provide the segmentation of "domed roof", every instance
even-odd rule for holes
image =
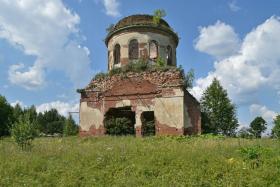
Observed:
[[[176,34],[165,20],[161,19],[160,20],[159,24],[155,24],[153,20],[153,16],[151,15],[143,15],[140,14],[136,15],[132,15],[124,18],[120,20],[117,24],[112,27],[107,36],[105,40],[106,45],[107,45],[109,40],[113,35],[122,31],[125,31],[139,29],[152,29],[164,32],[169,34],[173,36],[177,44],[178,42],[178,38],[177,34]]]
[[[153,20],[153,16],[151,15],[133,15],[126,17],[122,19],[115,25],[113,30],[117,30],[124,27],[134,25],[143,25],[154,26],[155,24]],[[166,21],[162,19],[161,19],[159,24],[156,26],[161,27],[165,27],[170,28],[170,27]]]

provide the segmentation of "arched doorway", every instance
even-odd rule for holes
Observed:
[[[146,112],[142,112],[141,117],[142,126],[141,129],[142,136],[154,136],[155,134],[155,122],[154,111],[144,111]]]

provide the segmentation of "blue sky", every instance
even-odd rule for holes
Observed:
[[[196,79],[192,93],[199,99],[204,89],[210,84],[213,77],[217,77],[228,91],[230,97],[236,105],[238,110],[238,117],[241,124],[246,126],[256,115],[262,115],[269,123],[279,111],[280,91],[280,83],[278,76],[280,72],[280,11],[280,1],[276,0],[259,1],[247,0],[145,0],[138,1],[122,0],[10,0],[0,0],[0,94],[5,96],[11,104],[18,102],[25,106],[36,105],[39,111],[47,110],[53,107],[57,108],[61,113],[66,115],[68,111],[78,111],[79,96],[75,89],[84,87],[95,73],[99,71],[106,71],[107,65],[107,56],[106,47],[103,40],[106,35],[106,28],[123,17],[133,14],[152,14],[155,9],[163,9],[167,12],[166,20],[180,36],[180,40],[177,52],[178,65],[182,65],[186,71],[193,67]]]

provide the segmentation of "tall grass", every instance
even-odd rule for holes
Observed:
[[[82,138],[73,137],[68,138],[42,138],[35,140],[31,151],[27,152],[22,151],[9,139],[0,140],[0,186],[119,186],[235,186],[280,186],[280,142],[272,139],[265,139],[257,140],[197,137],[156,137],[150,138],[116,137]],[[248,148],[252,149],[257,146],[263,149],[259,155],[260,162],[257,167],[253,167],[251,162],[241,150]]]

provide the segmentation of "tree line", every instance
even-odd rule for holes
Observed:
[[[204,92],[200,101],[201,106],[202,128],[202,133],[221,134],[227,136],[238,136],[244,138],[261,138],[262,133],[264,133],[267,128],[267,123],[261,116],[257,116],[250,124],[249,128],[241,128],[238,132],[237,129],[239,125],[236,115],[236,107],[231,101],[228,96],[227,91],[223,88],[218,80],[214,78],[211,84]],[[280,138],[280,115],[277,115],[273,121],[274,125],[271,134],[272,137]]]
[[[238,132],[237,130],[239,125],[236,114],[236,106],[231,101],[228,96],[227,91],[223,88],[218,80],[214,78],[211,84],[204,92],[200,101],[201,106],[202,132],[203,133],[221,134],[227,136],[235,137],[237,136],[245,138],[261,138],[262,133],[264,133],[267,128],[267,123],[261,116],[257,116],[250,124],[249,128],[241,128]],[[37,113],[34,105],[28,108],[23,108],[17,103],[13,108],[2,95],[0,97],[0,137],[14,135],[19,131],[28,132],[31,137],[37,136],[42,135],[40,136],[65,135],[63,136],[76,135],[78,132],[78,127],[71,115],[67,118],[59,114],[56,109],[52,109],[43,113]],[[280,115],[277,115],[273,121],[274,125],[271,134],[272,137],[280,138]]]
[[[78,132],[78,127],[71,115],[70,114],[67,118],[59,114],[56,109],[52,109],[43,113],[41,112],[37,113],[35,106],[32,106],[27,108],[23,108],[17,103],[13,108],[7,101],[5,97],[0,95],[0,137],[5,136],[16,135],[14,134],[20,131],[23,134],[28,132],[30,136],[34,137],[37,136],[65,136],[76,135]]]

